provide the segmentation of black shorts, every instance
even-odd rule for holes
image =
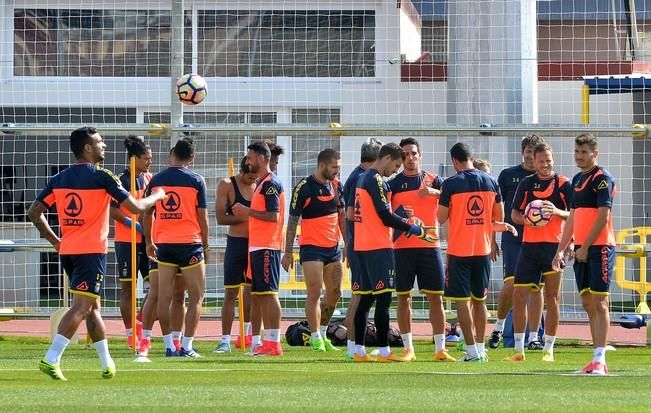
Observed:
[[[251,271],[252,280],[251,287],[251,294],[256,295],[277,294],[279,286],[280,272],[281,250],[262,249],[249,252],[249,260]]]
[[[74,294],[82,295],[94,298],[99,298],[102,290],[107,263],[107,254],[95,253],[97,254],[60,255],[60,262],[70,281],[70,292]]]
[[[515,277],[517,264],[519,255],[521,250],[521,243],[509,242],[502,242],[501,247],[502,251],[503,271],[503,281],[506,281]]]
[[[359,254],[354,251],[354,246],[352,240],[348,240],[348,244],[346,247],[347,256],[346,257],[348,263],[350,274],[351,288],[352,294],[358,294],[361,289],[361,267],[360,263]]]
[[[443,295],[444,289],[444,268],[440,248],[406,248],[404,249],[395,249],[394,251],[396,274],[396,291],[398,295],[411,293],[414,285],[414,281],[417,280],[420,293]]]
[[[322,262],[326,265],[335,262],[341,261],[341,255],[342,257],[341,249],[338,245],[330,248],[315,246],[311,245],[300,246],[299,260],[301,264],[304,262],[317,261]]]
[[[484,301],[487,297],[491,268],[490,256],[459,257],[451,255],[447,255],[447,265],[445,281],[445,288],[444,297],[454,300],[468,300],[471,298],[477,301]]]
[[[615,246],[593,246],[588,248],[588,257],[586,263],[578,262],[575,258],[574,265],[575,279],[580,296],[586,293],[608,295],[610,283],[612,276],[615,259]],[[575,246],[575,251],[579,249],[580,246]]]
[[[361,273],[359,294],[378,294],[395,291],[394,287],[395,269],[393,249],[378,249],[380,250],[362,251],[357,252],[359,259]]]
[[[523,243],[517,264],[514,282],[514,286],[529,287],[533,290],[538,291],[544,284],[544,276],[548,275],[557,274],[553,269],[551,265],[556,253],[559,244],[554,243],[540,242],[534,243]]]
[[[119,280],[123,282],[131,282],[131,243],[127,242],[115,242],[115,251],[118,270]],[[149,260],[147,256],[145,243],[138,243],[136,246],[136,267],[145,282],[149,277]]]
[[[204,260],[204,255],[203,246],[200,244],[157,244],[156,258],[159,266],[162,265],[176,267],[182,270],[189,269],[201,264]]]
[[[250,280],[246,277],[246,273],[248,265],[248,258],[249,254],[248,249],[248,238],[227,236],[226,247],[224,254],[224,288],[239,288],[242,284],[250,285]]]

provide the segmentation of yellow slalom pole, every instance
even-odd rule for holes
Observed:
[[[138,222],[138,218],[136,214],[132,214],[131,217],[132,222],[131,229],[131,308],[132,312],[131,316],[131,320],[134,348],[134,352],[137,356],[137,342],[136,344],[137,337],[136,333],[137,327],[137,321],[136,317],[137,313],[136,294],[137,270],[137,265],[136,248],[137,244],[136,239],[136,223]],[[136,157],[131,155],[130,160],[130,190],[131,196],[136,197],[136,163],[135,165]]]
[[[238,290],[238,305],[239,325],[240,343],[240,347],[242,350],[246,350],[245,338],[244,315],[243,292],[243,286],[240,286]],[[229,176],[235,176],[234,167],[234,163],[233,158],[229,158],[228,163],[228,168]]]
[[[590,122],[590,87],[584,83],[582,86],[582,106],[581,123],[584,125],[588,125]]]

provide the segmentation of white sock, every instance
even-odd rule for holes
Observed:
[[[46,361],[51,364],[59,364],[61,359],[62,355],[70,341],[70,340],[63,336],[58,333],[53,340],[45,356]]]
[[[169,349],[173,351],[176,351],[176,347],[174,345],[173,341],[172,334],[168,334],[163,336],[165,347],[167,349]]]
[[[477,349],[478,354],[481,356],[486,354],[485,347],[485,343],[481,342],[483,343],[476,343]]]
[[[467,355],[471,358],[475,358],[479,356],[477,346],[478,345],[474,344],[472,345],[466,345],[466,351]]]
[[[544,342],[544,346],[543,351],[546,351],[553,352],[554,343],[555,343],[556,336],[550,336],[546,334],[545,337]]]
[[[505,319],[500,319],[498,318],[494,327],[494,331],[496,331],[503,332],[505,321]]]
[[[525,333],[514,333],[515,346],[515,350],[520,354],[524,354],[524,345]]]
[[[142,335],[143,339],[151,338],[152,334],[152,330],[144,330],[143,328]]]
[[[230,335],[223,335],[221,339],[221,342],[224,343],[230,344]]]
[[[268,339],[270,341],[278,343],[280,342],[280,329],[269,329],[265,331],[265,336],[267,336],[267,331],[269,332]]]
[[[386,347],[382,347],[378,348],[380,356],[387,357],[390,355],[391,351],[389,346],[384,346]]]
[[[413,350],[413,346],[412,333],[402,333],[401,336],[404,344],[404,348]]]
[[[459,328],[459,338],[462,342],[464,340],[464,336],[463,329],[461,328]]]
[[[355,354],[356,354],[363,357],[364,356],[366,356],[366,350],[364,345],[356,345],[355,343]]]
[[[245,322],[244,325],[245,332],[245,336],[249,336],[252,335],[252,323],[250,322]]]
[[[535,332],[530,332],[528,337],[528,341],[526,342],[530,343],[530,342],[538,340],[538,335],[537,331]]]
[[[189,351],[193,349],[193,337],[188,337],[184,336],[182,339],[182,348],[187,351]]]
[[[598,362],[605,363],[606,352],[605,347],[596,347],[594,351],[593,361]]]
[[[322,336],[320,332],[314,332],[310,334],[312,335],[311,336],[312,340],[317,340],[322,339]]]
[[[347,355],[352,357],[352,356],[355,352],[355,342],[351,340],[347,340]]]
[[[323,338],[326,338],[327,336],[327,330],[328,326],[326,325],[321,325],[320,328],[320,333]]]
[[[132,328],[128,328],[126,329],[125,330],[126,336],[129,337],[133,335],[133,330]]]
[[[254,348],[259,345],[261,344],[261,336],[259,335],[253,335],[252,338],[252,348]]]
[[[443,334],[436,334],[435,336],[434,334],[435,347],[435,351],[438,352],[445,349],[445,335]]]
[[[171,335],[173,340],[177,340],[181,338],[181,331],[172,331]]]
[[[106,339],[103,339],[92,344],[95,348],[101,363],[102,369],[106,369],[107,367],[112,361],[108,348],[108,343]]]

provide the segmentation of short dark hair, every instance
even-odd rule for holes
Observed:
[[[239,169],[241,173],[246,174],[250,173],[250,169],[246,162],[246,156],[244,156],[241,160],[240,162]]]
[[[382,142],[376,138],[370,137],[368,141],[362,144],[360,158],[360,163],[372,162],[377,161],[379,153],[382,146]]]
[[[421,148],[419,143],[415,138],[411,137],[406,137],[408,138],[403,138],[400,142],[399,146],[404,148],[404,146],[409,145],[415,145],[419,154],[421,153]]]
[[[128,135],[124,141],[124,145],[127,151],[127,158],[130,158],[132,156],[140,157],[144,155],[149,148],[150,150],[150,146],[145,143],[143,139],[137,136],[133,135]]]
[[[460,162],[467,162],[473,159],[472,154],[469,146],[462,142],[457,142],[450,150],[451,158]]]
[[[522,138],[521,143],[521,152],[524,153],[525,149],[528,147],[534,147],[539,144],[545,142],[543,138],[535,134],[531,134]]]
[[[575,145],[580,146],[584,145],[588,145],[589,146],[591,151],[595,151],[598,147],[597,139],[590,133],[585,133],[580,135],[575,138]]]
[[[404,152],[402,148],[397,144],[392,142],[386,144],[381,147],[378,158],[381,159],[388,155],[390,156],[392,160],[402,159],[403,154]]]
[[[84,146],[91,143],[91,136],[97,133],[96,128],[92,127],[84,126],[73,131],[70,136],[70,148],[74,155],[76,159],[80,159],[83,154]]]
[[[538,143],[534,148],[533,153],[534,151],[534,156],[538,153],[548,151],[551,153],[553,153],[552,149],[550,145],[546,143]]]
[[[173,149],[175,157],[180,161],[185,161],[190,159],[195,153],[195,146],[194,141],[192,137],[183,137],[177,141]]]
[[[264,156],[266,160],[269,160],[272,154],[270,148],[266,142],[258,141],[259,142],[254,142],[249,145],[248,145],[247,149],[250,150],[254,151],[256,154]]]
[[[270,150],[271,154],[271,156],[278,157],[283,154],[284,154],[284,150],[282,146],[279,145],[271,140],[268,139],[263,142],[266,143]]]
[[[341,156],[339,152],[331,148],[327,148],[321,151],[320,151],[317,157],[317,164],[326,163],[328,163],[334,160],[340,160]]]

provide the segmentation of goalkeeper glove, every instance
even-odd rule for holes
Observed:
[[[136,230],[142,234],[144,235],[144,230],[142,226],[139,221],[136,221]],[[133,223],[131,219],[127,217],[125,220],[124,225],[130,228],[132,227]]]
[[[439,239],[428,231],[428,227],[419,226],[415,225],[411,225],[410,230],[405,234],[408,239],[411,235],[415,235],[418,238],[426,242],[433,243]]]

